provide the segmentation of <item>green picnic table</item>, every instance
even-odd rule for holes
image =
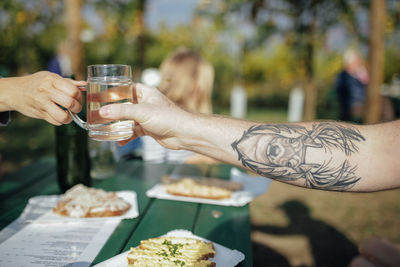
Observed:
[[[138,245],[141,240],[162,235],[172,230],[179,229],[189,230],[196,235],[212,241],[231,249],[239,250],[245,255],[245,259],[237,266],[252,266],[252,255],[250,235],[249,206],[236,207],[212,205],[150,198],[146,196],[146,191],[159,182],[162,176],[173,173],[181,175],[229,178],[231,166],[226,164],[210,165],[179,165],[164,163],[157,164],[134,160],[117,163],[116,174],[109,178],[101,180],[93,180],[92,186],[110,191],[132,190],[137,193],[139,216],[133,219],[122,220],[94,260],[93,265],[108,259]],[[4,177],[0,181],[0,230],[5,227],[19,216],[32,196],[62,194],[58,188],[55,159],[47,158],[33,163],[11,174]],[[212,216],[217,214],[221,216]]]

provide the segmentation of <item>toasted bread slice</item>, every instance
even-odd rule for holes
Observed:
[[[225,189],[233,192],[236,191],[243,189],[243,185],[240,183],[228,180],[224,180],[219,178],[205,177],[190,177],[174,178],[170,177],[172,176],[164,175],[161,180],[162,184],[169,184],[178,182],[183,179],[191,179],[195,181],[197,183],[202,185],[213,186]]]
[[[79,184],[65,192],[65,193],[52,211],[64,216],[79,218],[88,217],[97,217],[120,216],[130,209],[130,204],[117,196],[116,192],[107,192],[100,189],[90,188],[83,185]]]
[[[142,241],[141,242],[138,248],[132,248],[127,258],[130,267],[143,266],[182,266],[211,267],[215,266],[215,263],[208,260],[210,257],[214,257],[215,251],[212,242],[208,243],[203,241],[192,238],[176,237],[162,237],[158,238],[153,238]]]
[[[215,200],[230,198],[231,196],[231,191],[219,187],[200,184],[189,178],[184,178],[175,183],[172,183],[165,186],[167,192],[171,194],[181,196],[194,197],[212,199],[217,199]]]

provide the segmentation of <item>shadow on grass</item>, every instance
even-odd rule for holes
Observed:
[[[310,216],[309,208],[303,203],[297,200],[290,200],[279,206],[285,213],[289,220],[289,224],[283,227],[272,225],[267,225],[253,226],[251,230],[271,235],[281,236],[300,235],[304,236],[308,239],[311,249],[314,264],[319,267],[323,266],[332,267],[348,266],[350,262],[358,253],[357,247],[342,233],[332,226],[322,221],[315,219]],[[266,263],[269,266],[290,266],[285,258],[262,244],[253,243],[254,266],[265,266]]]
[[[263,244],[256,242],[253,241],[252,243],[253,261],[254,267],[270,266],[279,267],[290,267],[290,265],[287,259],[282,255],[272,249],[268,247]]]

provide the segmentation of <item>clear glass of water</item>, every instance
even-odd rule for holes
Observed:
[[[98,141],[118,141],[130,138],[133,134],[133,120],[107,120],[100,117],[99,113],[100,107],[110,104],[132,104],[134,100],[133,97],[133,85],[131,67],[127,65],[109,64],[107,65],[92,65],[88,66],[88,74],[86,90],[86,102],[87,122],[83,121],[74,114],[72,114],[75,122],[83,128],[87,129],[91,138]]]

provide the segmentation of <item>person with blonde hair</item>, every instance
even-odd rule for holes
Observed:
[[[204,59],[197,53],[191,50],[184,48],[178,49],[163,61],[160,67],[161,75],[161,80],[159,90],[165,94],[169,98],[181,107],[193,112],[197,112],[211,114],[212,112],[211,97],[213,88],[214,76],[214,70],[211,64]]]
[[[161,82],[160,80],[159,90],[180,107],[188,111],[197,113],[212,114],[212,105],[211,101],[214,81],[214,67],[198,53],[192,50],[185,48],[179,48],[164,59],[160,66]],[[143,146],[143,159],[147,161],[161,162],[164,161],[170,161],[182,163],[197,163],[201,162],[206,163],[211,163],[216,162],[209,158],[195,154],[193,152],[182,150],[180,151],[167,149],[158,144],[152,137],[145,136],[142,138]]]

